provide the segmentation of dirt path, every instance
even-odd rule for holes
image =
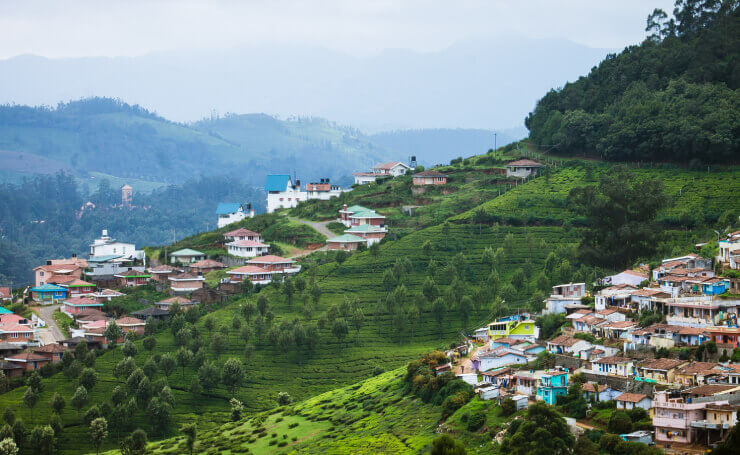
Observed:
[[[46,328],[39,329],[39,336],[45,344],[49,344],[51,338],[51,342],[60,341],[66,339],[62,332],[57,325],[52,315],[54,311],[60,308],[60,305],[49,305],[47,306],[40,306],[35,308],[38,313],[40,318],[46,322]]]
[[[293,217],[289,217],[289,220],[301,223],[309,226],[327,238],[331,238],[336,236],[336,234],[332,233],[327,227],[328,224],[332,222],[332,221],[319,222],[315,222],[301,219]]]

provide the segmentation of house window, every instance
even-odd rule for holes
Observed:
[[[44,276],[44,272],[42,271],[40,271],[40,276]]]

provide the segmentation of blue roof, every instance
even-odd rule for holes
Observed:
[[[272,191],[284,191],[287,187],[288,183],[290,180],[290,175],[286,174],[279,175],[268,175],[265,186],[265,191],[269,192]]]
[[[224,215],[238,212],[240,205],[239,203],[226,203],[222,202],[218,204],[216,212],[217,215]]]
[[[3,307],[0,307],[0,314],[10,314],[13,312]]]
[[[110,261],[123,257],[122,255],[103,255],[101,256],[96,256],[90,257],[90,258],[86,260],[90,263],[101,263]]]
[[[43,285],[35,287],[30,289],[32,291],[65,291],[68,289],[48,283]]]

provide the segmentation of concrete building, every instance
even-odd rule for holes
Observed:
[[[94,240],[92,244],[90,244],[90,259],[103,256],[112,256],[119,255],[120,259],[137,260],[144,260],[145,254],[143,250],[136,250],[135,244],[117,241],[108,235],[107,229],[104,229],[100,238]]]
[[[528,159],[521,159],[506,164],[506,176],[509,177],[526,178],[532,175],[536,175],[544,165],[535,161]]]
[[[221,228],[228,225],[245,219],[254,217],[255,213],[250,204],[228,203],[222,202],[218,204],[216,211],[217,217],[217,227]]]

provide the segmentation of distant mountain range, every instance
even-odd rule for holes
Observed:
[[[194,121],[209,115],[214,110],[220,113],[266,112],[284,118],[297,115],[327,118],[368,131],[429,128],[506,128],[520,126],[542,94],[587,72],[612,50],[591,48],[561,39],[532,39],[506,35],[500,38],[460,42],[440,51],[426,53],[394,49],[386,50],[376,55],[357,57],[318,47],[273,45],[223,50],[194,50],[163,52],[134,57],[48,58],[26,55],[0,61],[0,102],[30,105],[55,105],[59,102],[95,96],[113,97],[144,106],[167,118],[180,122]]]
[[[0,181],[12,181],[29,174],[49,174],[64,170],[90,183],[107,176],[113,183],[120,183],[121,179],[131,180],[137,191],[152,187],[145,182],[174,184],[203,175],[229,175],[261,187],[267,174],[294,172],[305,180],[326,177],[341,184],[350,184],[352,171],[369,169],[375,163],[385,160],[407,160],[409,155],[416,155],[422,165],[448,161],[453,157],[481,152],[492,146],[492,132],[482,130],[423,130],[401,131],[368,136],[353,128],[342,126],[320,118],[300,118],[282,120],[263,114],[229,115],[187,124],[174,123],[140,107],[107,98],[92,98],[59,105],[55,108],[16,106],[0,106]],[[519,135],[500,135],[499,145],[523,136],[522,130]]]

